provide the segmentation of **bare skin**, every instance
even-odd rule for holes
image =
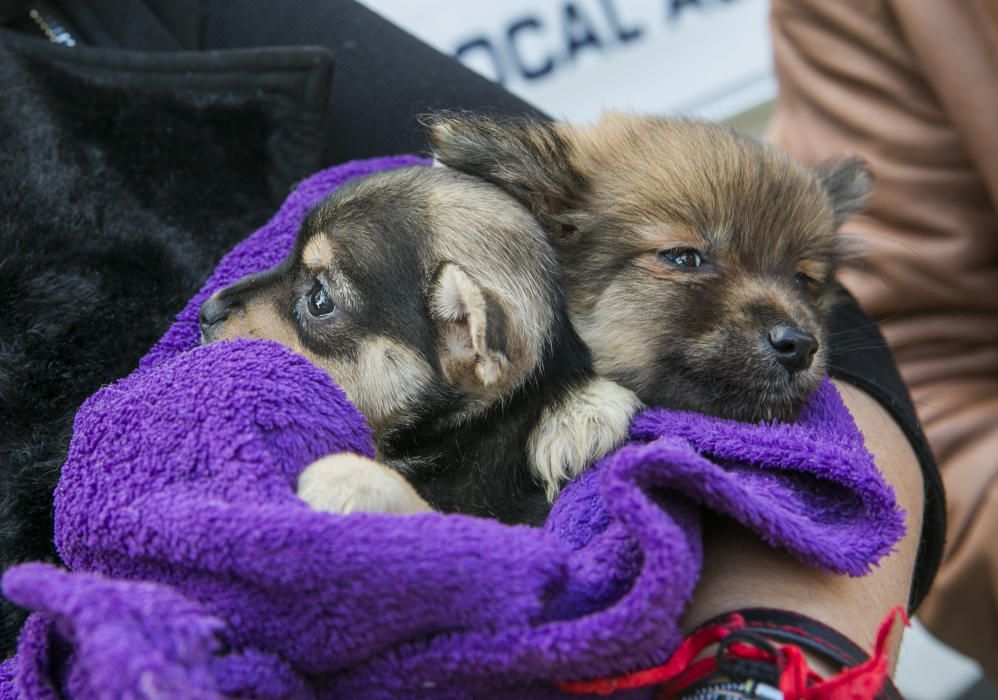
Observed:
[[[858,578],[823,573],[771,548],[743,527],[730,521],[718,522],[705,533],[705,558],[702,576],[684,620],[684,629],[691,629],[718,615],[748,607],[772,607],[798,612],[818,620],[839,631],[867,650],[872,649],[878,627],[889,609],[896,605],[906,606],[919,540],[923,502],[923,489],[920,467],[906,437],[884,408],[870,396],[856,387],[836,381],[836,385],[865,438],[867,446],[886,480],[894,487],[899,504],[906,512],[906,536],[870,575]],[[893,670],[902,634],[900,625],[895,628],[890,645]],[[811,656],[811,666],[824,675],[836,672]]]

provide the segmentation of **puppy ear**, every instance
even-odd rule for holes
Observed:
[[[428,131],[433,155],[436,160],[452,168],[483,179],[503,189],[527,207],[545,228],[556,233],[572,231],[570,218],[563,215],[581,206],[586,188],[585,178],[572,164],[572,148],[554,123],[525,117],[500,119],[469,113],[462,114],[445,112],[424,117],[422,121]]]
[[[872,176],[866,163],[860,158],[853,157],[842,161],[824,163],[817,168],[817,176],[827,193],[833,209],[834,223],[836,230],[848,218],[859,211],[868,198],[872,188]]]
[[[443,372],[449,381],[467,390],[475,390],[503,384],[510,374],[506,329],[507,316],[492,294],[485,290],[461,267],[452,263],[445,263],[439,269],[431,288],[429,298],[430,315],[438,325],[439,355]]]

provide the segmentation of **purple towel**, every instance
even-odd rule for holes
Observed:
[[[556,682],[619,674],[665,661],[680,639],[678,620],[696,582],[701,562],[698,503],[730,515],[804,561],[832,571],[861,575],[903,534],[902,515],[836,392],[826,381],[795,425],[749,425],[653,408],[634,420],[631,442],[568,485],[542,529],[455,515],[336,515],[313,512],[294,495],[296,477],[312,459],[339,451],[373,453],[364,420],[325,373],[277,344],[245,340],[197,348],[197,309],[208,294],[244,275],[276,264],[284,256],[308,207],[347,179],[381,169],[423,162],[403,157],[351,163],[319,173],[301,184],[270,223],[234,249],[134,374],[92,396],[77,414],[71,449],[56,496],[56,539],[68,571],[40,563],[15,567],[2,578],[5,595],[34,612],[19,639],[18,655],[0,666],[0,698],[231,697],[557,697]]]

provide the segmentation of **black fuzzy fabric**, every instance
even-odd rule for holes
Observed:
[[[0,567],[26,560],[53,560],[51,495],[70,439],[72,418],[79,404],[96,389],[128,373],[202,283],[223,253],[265,220],[295,181],[315,169],[332,68],[328,53],[312,49],[150,55],[59,47],[0,31],[0,206]],[[3,599],[0,611],[0,659],[10,654],[24,615]]]

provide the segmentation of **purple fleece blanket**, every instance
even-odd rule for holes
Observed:
[[[296,476],[313,459],[342,450],[372,455],[370,436],[362,418],[327,375],[290,351],[269,342],[241,341],[198,347],[197,309],[208,294],[245,274],[269,267],[283,258],[307,209],[352,176],[423,162],[401,157],[351,163],[319,173],[301,184],[271,221],[235,249],[131,376],[96,393],[78,412],[70,453],[56,495],[56,539],[67,570],[34,563],[11,569],[3,578],[4,594],[32,611],[15,656],[0,666],[0,698],[247,697],[546,697],[558,695],[556,682],[614,675],[663,662],[681,639],[677,622],[698,578],[701,556],[698,523],[700,504],[730,515],[804,561],[827,570],[859,575],[890,550],[903,531],[902,516],[834,388],[826,381],[795,425],[749,425],[664,410],[649,410],[634,420],[631,442],[566,487],[544,528],[517,527],[459,515],[336,515],[313,512],[295,496]]]

